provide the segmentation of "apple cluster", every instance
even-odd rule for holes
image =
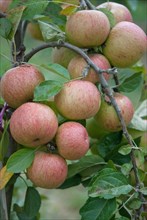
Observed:
[[[33,162],[27,170],[27,176],[36,186],[44,188],[56,188],[64,182],[67,176],[68,169],[67,164],[68,160],[78,160],[88,152],[90,145],[88,129],[81,124],[80,120],[86,120],[87,123],[91,118],[98,125],[100,129],[108,132],[112,132],[122,130],[121,125],[117,115],[110,101],[102,98],[101,94],[96,85],[99,81],[98,75],[91,67],[87,76],[79,79],[87,65],[86,61],[74,52],[66,48],[53,49],[53,62],[59,63],[68,69],[72,79],[65,83],[60,92],[54,96],[54,101],[56,110],[45,104],[33,102],[34,88],[45,80],[43,74],[34,66],[30,64],[23,64],[7,71],[3,76],[0,83],[0,91],[3,98],[8,105],[14,110],[10,119],[10,131],[12,136],[17,143],[25,147],[36,148],[36,154]],[[109,21],[107,17],[102,11],[96,10],[85,10],[77,11],[67,19],[66,28],[66,37],[69,42],[81,48],[86,48],[89,52],[91,48],[102,46],[102,53],[88,53],[88,55],[95,65],[102,69],[108,69],[113,66],[120,67],[127,67],[132,65],[138,61],[145,52],[146,44],[146,35],[140,27],[133,23],[131,14],[127,8],[119,4],[109,3],[98,6],[98,8],[105,7],[112,12],[116,20],[116,24],[111,30]],[[114,93],[114,97],[127,125],[130,123],[134,113],[134,108],[131,100],[127,97],[119,93]],[[56,153],[44,151],[44,147],[52,142],[58,148]],[[62,115],[67,120],[59,125],[58,115]],[[106,80],[109,80],[110,76],[107,73],[103,73]]]

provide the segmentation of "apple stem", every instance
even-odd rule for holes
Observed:
[[[84,0],[84,1],[87,6],[89,10],[96,10],[96,7],[88,0]]]

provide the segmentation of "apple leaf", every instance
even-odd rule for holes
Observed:
[[[10,33],[12,26],[11,22],[6,18],[1,18],[0,21],[0,35],[5,38],[7,39]]]
[[[6,166],[5,166],[1,169],[0,170],[0,190],[2,190],[13,175],[13,173],[12,172],[8,172],[6,168]]]
[[[70,76],[68,70],[62,66],[56,63],[50,63],[52,64],[45,65],[41,65],[42,67],[61,77],[64,78],[64,79],[66,83],[69,79],[70,81]]]
[[[121,166],[121,171],[125,176],[129,174],[132,168],[132,164],[130,163],[126,163]]]
[[[88,220],[90,219],[95,220],[110,220],[114,214],[116,210],[117,206],[116,201],[115,199],[106,200],[101,198],[97,198],[98,197],[94,198],[88,198],[88,199],[84,205],[80,210],[80,215],[82,216],[81,220]]]
[[[144,187],[140,189],[140,191],[143,195],[147,195],[147,187]]]
[[[113,28],[115,26],[116,22],[116,21],[113,14],[106,8],[99,8],[96,10],[103,12],[107,17],[110,23],[110,27]]]
[[[24,206],[24,212],[26,215],[27,216],[30,218],[34,217],[38,214],[41,204],[41,198],[37,190],[33,187],[28,187],[26,192]]]
[[[68,6],[61,11],[60,14],[62,15],[69,16],[75,12],[76,12],[77,8],[77,6],[69,5],[71,6]]]
[[[24,11],[26,7],[25,6],[22,6],[12,9],[8,12],[8,16],[7,17],[10,21],[12,24],[13,25],[8,37],[10,41],[11,40],[12,40],[16,32],[18,27]]]
[[[133,188],[132,186],[128,184],[127,178],[120,172],[116,171],[115,169],[109,168],[105,168],[101,170],[93,177],[93,178],[90,183],[89,188],[89,195],[92,197],[98,197],[102,198],[109,199],[116,197],[120,197],[119,196],[124,194],[128,194]]]
[[[64,84],[58,81],[50,80],[46,80],[48,81],[45,81],[41,83],[35,88],[34,93],[34,97],[33,101],[49,101],[49,97],[50,98],[54,96],[62,89],[63,85]]]
[[[59,189],[64,189],[75,186],[79,185],[81,182],[81,176],[80,175],[76,175],[70,178],[67,178],[61,186],[59,186]]]
[[[135,114],[134,114],[132,119],[129,125],[127,126],[130,128],[132,128],[136,130],[143,131],[147,131],[147,125],[146,120],[144,120],[136,114],[136,111]]]
[[[36,149],[22,148],[24,149],[21,149],[12,154],[9,158],[6,165],[7,166],[7,170],[10,172],[18,173],[22,171],[23,171],[30,166],[34,158]]]
[[[89,155],[82,157],[80,160],[72,164],[69,164],[68,169],[68,178],[72,177],[77,174],[87,169],[88,168],[98,165],[100,165],[104,162],[103,158],[99,157],[101,156],[95,155]]]
[[[125,145],[124,145],[119,148],[118,152],[123,155],[127,155],[128,154],[131,152],[132,148],[129,144]]]
[[[127,92],[127,93],[131,92],[137,88],[138,86],[139,88],[140,83],[142,86],[143,80],[142,73],[140,72],[138,72],[134,74],[128,78],[119,86],[119,90],[123,92]]]

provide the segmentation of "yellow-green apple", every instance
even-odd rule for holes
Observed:
[[[108,19],[106,15],[102,12],[94,10],[81,10],[71,15],[67,21],[65,29],[66,35],[69,42],[79,47],[83,47],[86,48],[91,47],[95,47],[101,45],[106,39],[107,38],[110,31],[110,24]]]
[[[113,132],[121,130],[122,128],[120,121],[114,108],[112,105],[104,100],[102,100],[100,109],[96,115],[94,117],[98,124],[105,130],[111,132]],[[124,95],[119,93],[116,93],[115,92],[114,97],[118,106],[121,111],[123,117],[126,124],[127,125],[129,124],[132,119],[134,113],[134,109],[133,105],[131,101],[128,97]]]
[[[87,152],[89,149],[89,139],[87,131],[85,127],[79,123],[78,122],[70,121],[68,122],[66,122],[60,125],[57,131],[55,138],[56,143],[59,154],[66,159],[71,160],[77,160],[84,156]]]
[[[27,27],[28,34],[29,32],[30,34],[33,38],[37,40],[42,41],[44,40],[42,34],[38,23],[29,23]]]
[[[19,107],[22,104],[33,99],[33,96],[35,87],[43,81],[45,80],[43,75],[42,74],[35,66],[28,64],[24,64],[19,66],[8,70],[3,76],[0,82],[0,86],[1,94],[3,98],[7,103],[10,107],[15,108]]]
[[[131,22],[123,21],[115,25],[110,32],[109,36],[107,39],[103,48],[103,53],[108,59],[112,65],[117,67],[124,68],[131,66],[140,60],[140,59],[146,51],[147,49],[147,40],[145,32],[137,25]]]
[[[81,75],[82,77],[83,72],[86,68],[87,67],[87,63],[83,58],[79,56],[75,56],[70,62],[68,66],[68,70],[72,79],[79,78]],[[100,54],[89,54],[89,58],[92,60],[95,65],[102,69],[107,69],[111,68],[110,64],[106,57]],[[90,68],[87,76],[83,78],[83,80],[87,80],[93,83],[99,82],[99,77],[97,73],[91,68]],[[106,73],[103,73],[104,76],[107,81],[110,77],[110,75]]]
[[[52,61],[53,63],[57,63],[61,65],[66,68],[67,68],[70,61],[76,54],[75,52],[67,48],[61,47],[63,48],[56,48],[52,50]]]
[[[112,13],[115,19],[115,22],[118,23],[122,21],[127,21],[132,22],[133,20],[132,15],[128,8],[125,6],[121,4],[113,2],[106,2],[104,3],[103,3],[97,6],[97,9],[105,8],[106,9]]]
[[[90,118],[86,120],[86,128],[88,132],[88,135],[92,138],[96,139],[100,139],[105,136],[105,135],[109,133],[107,130],[106,132],[102,126],[101,128],[101,125],[97,123],[97,122],[93,117],[91,118]]]
[[[77,80],[73,80],[64,84],[64,86],[61,90],[55,97],[55,103],[58,111],[65,117],[72,120],[76,120],[85,119],[89,118],[93,116],[98,112],[100,105],[101,101],[101,97],[99,92],[96,86],[92,83],[88,81]]]
[[[60,156],[56,154],[47,153],[42,151],[37,151],[39,152],[36,152],[34,160],[32,164],[27,170],[27,176],[32,182],[35,186],[48,189],[51,189],[59,187],[65,180],[67,176],[67,172],[68,170],[66,161]]]
[[[37,103],[29,102],[22,105],[15,110],[12,115],[10,121],[10,129],[12,137],[14,138],[16,142],[25,146],[30,147],[34,147],[46,144],[47,143],[51,140],[52,140],[56,133],[58,126],[58,121],[56,116],[53,110],[49,107],[43,104]]]

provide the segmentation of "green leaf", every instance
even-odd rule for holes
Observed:
[[[63,85],[61,82],[52,80],[48,80],[46,81],[41,83],[35,88],[34,93],[34,97],[33,101],[49,101],[49,98],[53,97],[55,95],[62,89]]]
[[[21,6],[17,8],[15,8],[9,11],[7,18],[9,19],[12,24],[12,28],[10,33],[9,34],[8,38],[10,39],[8,40],[12,40],[15,34],[20,23],[20,21],[22,17],[24,11],[26,7],[25,6]]]
[[[15,203],[13,206],[13,209],[16,213],[19,220],[37,220],[39,219],[35,216],[36,217],[28,217],[24,211],[23,207],[22,207]]]
[[[140,191],[143,195],[147,195],[147,187],[144,187],[140,189]]]
[[[111,12],[106,8],[99,8],[96,10],[103,12],[107,17],[110,23],[110,27],[113,28],[115,26],[116,22],[116,21],[112,12]]]
[[[24,3],[24,4],[26,7],[26,9],[23,14],[23,19],[29,20],[33,19],[36,14],[42,14],[46,8],[48,4],[48,0],[26,0]]]
[[[129,144],[125,145],[124,145],[121,147],[120,148],[118,151],[120,154],[125,155],[129,154],[131,152],[132,148]]]
[[[127,174],[128,176],[132,168],[132,164],[130,163],[126,163],[121,166],[121,172],[126,176]]]
[[[143,82],[143,78],[141,72],[136,72],[138,73],[132,74],[134,75],[130,77],[122,83],[119,87],[119,89],[120,91],[129,93],[133,91]]]
[[[133,210],[138,209],[139,209],[142,203],[138,198],[134,198],[128,203],[128,207]]]
[[[9,144],[9,134],[7,130],[7,129],[9,125],[9,121],[6,121],[5,124],[4,129],[0,142],[0,161],[4,161],[3,160],[7,152]]]
[[[38,213],[41,205],[41,198],[37,190],[33,187],[28,187],[26,192],[24,206],[24,211],[27,216],[33,218],[31,217],[35,217]]]
[[[41,65],[41,66],[46,69],[61,77],[65,79],[65,82],[67,82],[67,80],[70,80],[70,76],[68,70],[62,66],[58,64],[54,63],[46,65],[42,64],[44,65]]]
[[[0,35],[5,38],[7,39],[10,33],[12,26],[11,22],[6,18],[1,18],[0,21]]]
[[[76,175],[72,177],[65,180],[63,184],[58,188],[60,189],[64,189],[75,186],[79,185],[81,182],[81,176],[80,175]]]
[[[116,202],[116,200],[114,199],[107,200],[98,198],[89,198],[86,202],[84,206],[80,209],[80,215],[82,216],[81,220],[110,220],[114,214],[117,207]]]
[[[91,181],[90,185],[89,186],[89,195],[92,197],[98,197],[108,199],[114,198],[124,194],[128,194],[133,188],[132,186],[128,184],[128,182],[126,178],[122,173],[110,168],[104,168],[95,175]]]
[[[7,170],[14,173],[18,173],[22,171],[23,171],[30,166],[34,158],[36,149],[22,148],[24,149],[21,149],[12,154],[9,158],[6,165],[7,166]]]
[[[38,25],[39,23],[40,28],[44,41],[48,42],[50,41],[62,39],[64,40],[65,38],[65,33],[61,31],[61,30],[57,25],[50,23],[48,23],[38,20]]]
[[[101,156],[95,155],[88,155],[83,157],[82,157],[79,161],[72,164],[69,164],[68,169],[68,178],[72,177],[77,174],[87,169],[88,168],[92,167],[96,165],[100,165],[104,162],[103,158],[99,157]]]

